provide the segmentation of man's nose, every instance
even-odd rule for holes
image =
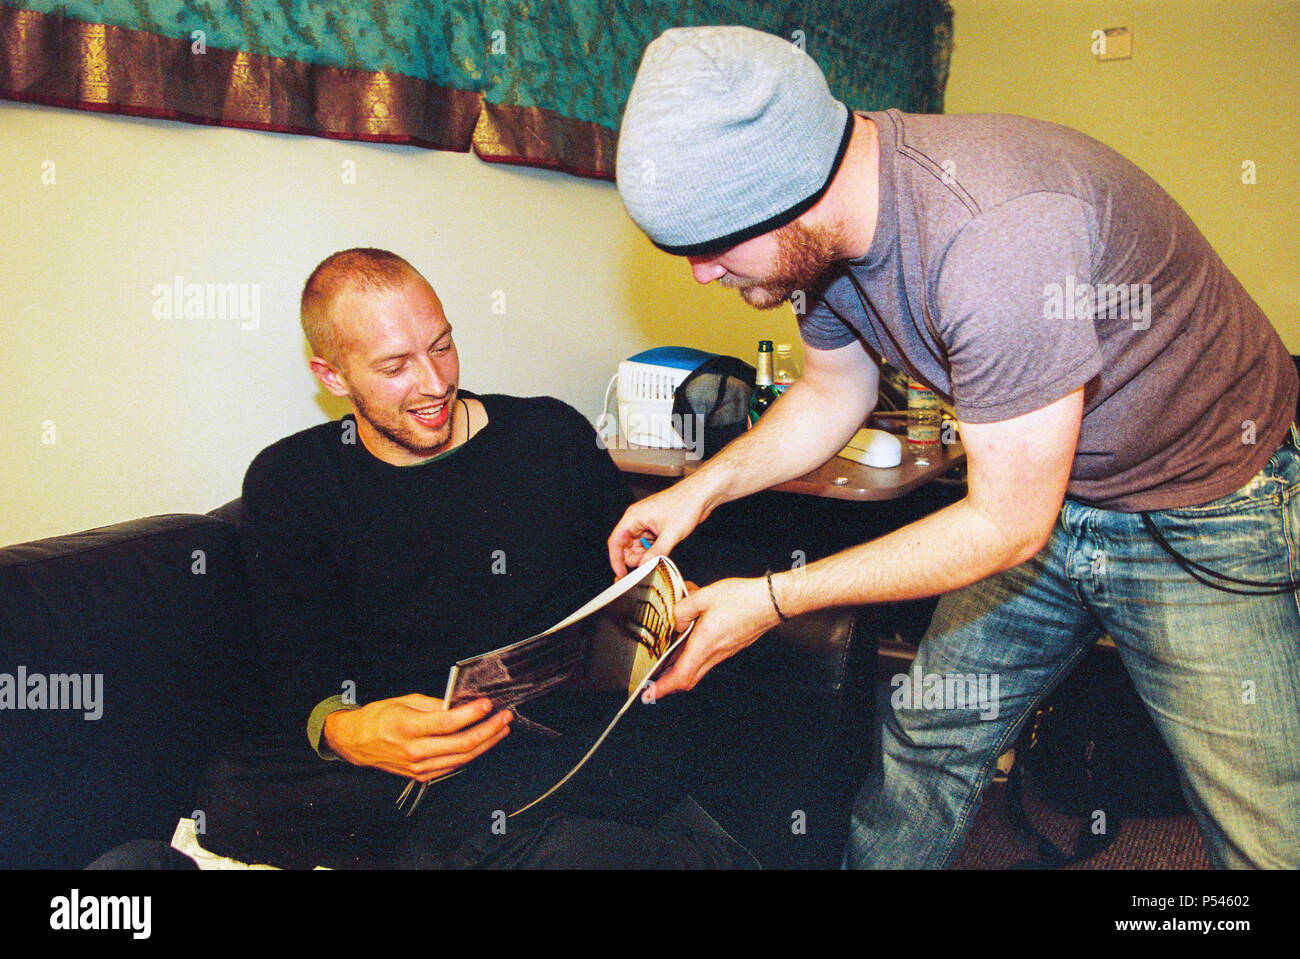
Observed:
[[[420,360],[418,366],[419,373],[417,386],[422,394],[432,396],[443,396],[447,391],[449,385],[447,380],[431,357],[426,354]]]
[[[707,284],[718,279],[726,274],[727,270],[714,259],[709,257],[688,257],[693,275],[698,283]]]

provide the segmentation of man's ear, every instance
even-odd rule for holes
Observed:
[[[311,370],[328,392],[339,397],[349,397],[350,393],[345,381],[337,370],[321,357],[313,356],[309,363]]]

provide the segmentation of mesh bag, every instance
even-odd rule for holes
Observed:
[[[754,388],[756,372],[754,367],[733,356],[715,356],[702,364],[689,374],[675,390],[673,412],[679,435],[689,448],[693,446],[692,439],[699,439],[701,458],[707,458],[747,430],[749,401]]]

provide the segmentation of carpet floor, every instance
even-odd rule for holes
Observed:
[[[1115,839],[1108,847],[1088,860],[1063,868],[1086,870],[1123,870],[1128,869],[1183,870],[1210,869],[1210,862],[1192,815],[1130,819],[1121,822]],[[1010,869],[1036,859],[1036,841],[1023,830],[1014,825],[1007,812],[1007,782],[999,781],[989,786],[955,867],[959,869]],[[1035,828],[1065,853],[1072,852],[1085,819],[1056,813],[1039,800],[1030,788],[1025,790],[1024,806],[1026,815]]]

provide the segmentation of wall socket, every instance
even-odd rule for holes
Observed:
[[[1101,61],[1124,59],[1132,58],[1132,33],[1128,27],[1117,27],[1098,31],[1103,35],[1094,48],[1096,52],[1096,58]]]

